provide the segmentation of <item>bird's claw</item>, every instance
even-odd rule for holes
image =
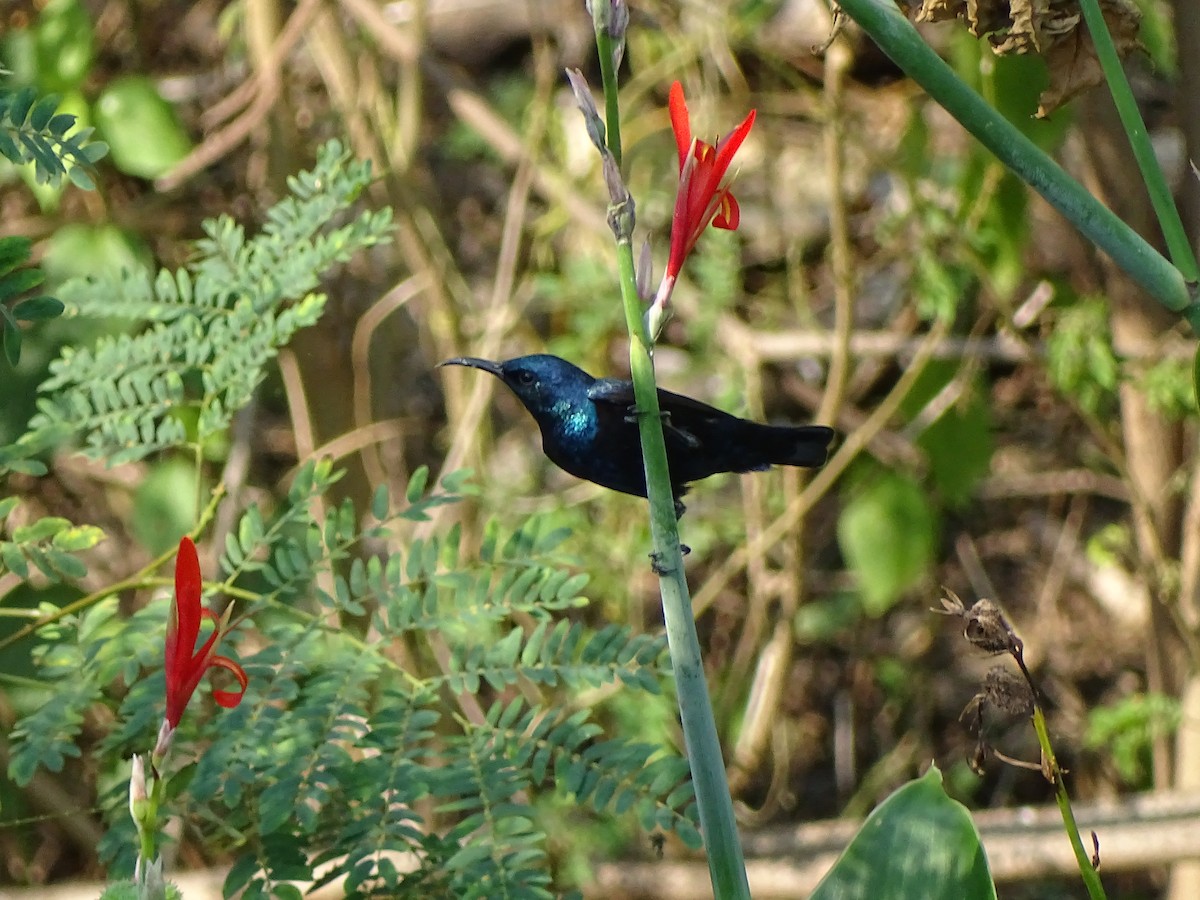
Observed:
[[[673,573],[673,569],[665,564],[663,554],[657,551],[654,551],[649,554],[651,561],[651,567],[654,574],[660,577],[665,577]]]
[[[641,417],[649,412],[639,409],[636,405],[628,407],[627,415],[623,418],[627,423],[636,424]],[[670,411],[660,410],[657,415],[664,424],[664,427],[669,426],[670,422]]]
[[[649,554],[652,570],[658,577],[665,577],[673,574],[674,569],[664,563],[664,554],[654,551]],[[691,553],[691,548],[681,543],[679,547],[681,555],[687,555]]]

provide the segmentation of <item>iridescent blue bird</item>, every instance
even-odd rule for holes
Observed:
[[[481,369],[500,378],[530,412],[541,430],[544,454],[559,467],[577,477],[620,492],[646,497],[646,486],[632,382],[623,380],[594,377],[562,358],[545,354],[520,357],[499,363],[472,357],[457,357],[441,363]],[[690,483],[718,473],[765,470],[775,464],[814,468],[825,464],[834,431],[826,426],[773,426],[745,420],[688,397],[660,389],[657,394],[663,417],[664,434],[677,515],[685,508],[680,501]]]

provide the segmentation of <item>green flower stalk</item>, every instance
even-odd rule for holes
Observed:
[[[609,221],[616,240],[621,295],[630,341],[630,359],[650,510],[654,570],[658,576],[681,720],[714,894],[724,900],[751,897],[717,730],[707,687],[683,561],[653,362],[653,339],[665,321],[676,277],[704,228],[711,224],[733,229],[738,224],[738,208],[723,179],[735,153],[753,125],[753,112],[724,140],[713,146],[692,139],[682,88],[677,84],[671,89],[672,120],[679,150],[680,180],[672,226],[671,255],[663,282],[645,319],[642,295],[648,293],[649,263],[635,266],[632,242],[635,208],[619,174],[621,157],[614,38],[604,23],[606,17],[593,8],[606,102],[605,142],[601,149],[610,200]],[[580,77],[571,79],[591,134],[598,133],[579,85]],[[622,0],[614,0],[608,15],[615,17]],[[595,8],[606,0],[592,0]]]

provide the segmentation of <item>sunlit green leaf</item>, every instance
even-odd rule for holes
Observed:
[[[111,82],[98,98],[95,105],[96,125],[108,144],[114,165],[127,174],[152,179],[164,174],[189,153],[193,144],[180,123],[173,108],[158,93],[152,81],[142,76],[124,76]]]
[[[858,578],[866,613],[879,616],[887,611],[903,592],[917,583],[928,571],[933,562],[936,545],[936,517],[932,506],[922,487],[906,475],[886,472],[869,478],[855,490],[846,505],[838,524],[838,538],[842,551]]]
[[[985,853],[976,829],[966,808],[945,794],[939,769],[933,767],[923,776],[899,788],[874,810],[840,858],[811,896],[813,900],[961,900],[994,900],[996,894]]]

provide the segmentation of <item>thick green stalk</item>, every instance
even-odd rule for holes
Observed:
[[[654,567],[659,576],[668,641],[682,725],[714,893],[721,900],[750,897],[748,883],[725,768],[706,681],[681,550],[649,339],[642,320],[642,305],[636,291],[632,247],[628,241],[618,241],[618,258],[623,305],[630,338],[630,365],[635,394],[650,508]]]
[[[1185,317],[1195,331],[1200,334],[1200,309],[1195,282],[1189,283],[1176,267],[1064,171],[1061,167],[962,81],[945,62],[938,57],[891,0],[840,0],[840,6],[908,76],[922,86],[927,92],[1016,175],[1028,183],[1164,307]]]
[[[630,363],[649,502],[654,570],[658,574],[671,662],[685,743],[714,896],[720,900],[750,900],[750,892],[719,739],[706,681],[679,537],[652,356],[653,345],[643,319],[643,305],[637,291],[632,242],[634,216],[632,198],[618,199],[625,187],[610,183],[610,220],[616,236],[620,291],[630,342]],[[594,19],[606,105],[606,146],[619,170],[621,157],[617,76],[612,55],[613,41],[598,14]],[[594,12],[608,0],[593,0]]]
[[[1200,270],[1173,197],[1157,159],[1144,122],[1097,0],[1081,0],[1082,11],[1115,105],[1128,137],[1162,231],[1172,261],[1188,280],[1194,282],[1200,279]]]

